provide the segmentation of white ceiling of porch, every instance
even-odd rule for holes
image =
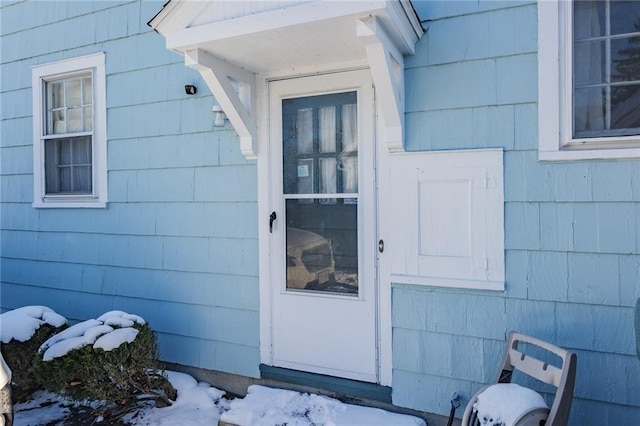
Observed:
[[[172,0],[150,21],[150,25],[167,38],[167,48],[182,52],[195,48],[206,51],[230,63],[256,73],[280,71],[286,74],[317,64],[341,64],[342,68],[366,64],[367,59],[365,47],[357,35],[356,23],[358,18],[376,16],[403,54],[410,54],[421,30],[408,2],[395,0],[352,0],[320,1],[314,0],[228,1],[193,2],[181,0]],[[398,28],[399,22],[414,26],[412,40],[407,40],[407,35],[413,32]]]

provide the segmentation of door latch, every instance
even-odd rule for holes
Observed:
[[[378,249],[381,254],[384,250],[384,242],[381,238],[378,243]]]
[[[273,231],[273,222],[276,220],[277,216],[275,211],[274,211],[270,214],[269,221],[269,225],[270,233],[274,232]]]

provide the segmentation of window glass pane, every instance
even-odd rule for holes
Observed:
[[[49,84],[50,88],[49,87],[50,99],[50,104],[49,109],[59,108],[64,106],[64,86],[63,82],[53,82]]]
[[[611,27],[611,34],[613,35],[631,33],[640,31],[640,2],[636,1],[613,1],[610,3]]]
[[[320,161],[320,193],[334,193],[338,192],[336,182],[336,161],[335,156],[331,158],[321,158]]]
[[[627,81],[640,81],[640,37],[625,37],[611,40],[612,74],[612,82]]]
[[[74,192],[81,193],[90,193],[92,188],[91,173],[92,170],[90,166],[81,166],[79,167],[75,167],[72,169],[74,173],[73,178],[73,184]]]
[[[640,96],[638,88],[640,84],[640,1],[606,0],[577,0],[573,2],[573,58],[572,68],[573,136],[581,138],[596,138],[639,134]]]
[[[580,40],[604,35],[606,30],[606,14],[605,10],[606,2],[602,1],[585,0],[583,1],[574,1],[574,40]]]
[[[315,193],[314,186],[314,164],[313,159],[299,159],[297,163],[297,193],[304,194]]]
[[[631,134],[638,134],[640,126],[640,84],[632,85],[614,86],[611,90],[611,129],[632,129]]]
[[[319,152],[323,153],[336,151],[336,122],[335,107],[331,106],[332,107],[324,107],[319,109],[319,115],[318,119],[319,123]]]
[[[76,77],[63,80],[53,81],[45,83],[45,88],[47,103],[45,107],[46,121],[46,125],[45,134],[50,135],[89,131],[93,130],[92,89],[92,79],[89,75],[88,77]]]
[[[297,111],[297,123],[294,124],[297,130],[296,134],[297,138],[297,149],[298,153],[311,153],[313,150],[313,108],[305,108]]]
[[[343,185],[343,193],[358,193],[358,178],[357,180],[358,168],[357,157],[350,156],[348,157],[342,157],[339,167],[341,172]]]
[[[604,41],[596,41],[594,42],[583,42],[575,43],[574,52],[574,85],[581,86],[592,84],[605,83],[605,68],[606,53]]]
[[[300,200],[286,199],[286,286],[289,290],[322,292],[357,295],[358,289],[357,201],[352,199],[347,203],[345,199],[311,199],[312,203],[304,203]]]
[[[50,125],[53,127],[52,131],[47,131],[47,134],[61,134],[66,133],[65,110],[56,110],[51,113],[51,121]]]
[[[71,166],[61,167],[58,167],[59,189],[59,193],[67,193],[69,194],[73,192],[71,174],[72,170]]]
[[[78,108],[72,108],[67,110],[67,132],[70,133],[75,132],[79,132],[83,130],[82,119],[82,109]]]
[[[59,192],[59,185],[60,179],[58,175],[58,170],[57,166],[60,164],[59,151],[58,146],[60,142],[59,140],[49,140],[45,142],[45,193],[54,193]]]
[[[92,100],[92,77],[85,77],[83,80],[83,105],[90,105],[93,103]]]
[[[76,138],[72,140],[72,144],[73,148],[72,152],[73,160],[73,164],[80,165],[84,165],[91,164],[91,144],[89,138]]]
[[[63,139],[61,140],[56,140],[55,145],[59,153],[58,155],[59,161],[59,165],[72,165],[72,147],[70,139]]]
[[[343,176],[338,169],[345,153],[357,159],[357,123],[356,92],[341,93],[288,99],[282,101],[283,170],[283,188],[285,194],[303,194],[343,192]],[[352,178],[357,180],[357,172]]]
[[[592,88],[576,89],[574,95],[574,130],[577,136],[580,132],[597,131],[605,130],[605,88],[596,87]]]
[[[357,143],[357,104],[347,104],[342,106],[342,152],[350,152],[357,151],[358,146]]]
[[[47,195],[60,194],[89,194],[92,190],[92,168],[91,137],[86,137],[55,139],[45,140],[45,191]]]
[[[83,110],[83,121],[84,125],[83,127],[83,131],[92,131],[93,129],[93,109],[90,105],[89,107],[84,107]]]
[[[82,96],[82,90],[81,79],[72,79],[67,81],[66,94],[66,106],[68,107],[77,106],[81,106]]]

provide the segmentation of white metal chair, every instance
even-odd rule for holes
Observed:
[[[568,421],[573,395],[575,382],[577,359],[576,354],[535,338],[511,331],[508,337],[506,349],[503,358],[497,383],[511,383],[513,372],[517,370],[540,381],[552,385],[557,388],[551,408],[535,408],[524,411],[518,418],[512,426],[565,426]],[[536,346],[556,355],[563,361],[561,367],[557,367],[530,356],[518,349],[518,343],[524,343]],[[470,400],[465,410],[462,421],[462,426],[478,426],[482,424],[474,408],[480,394],[490,386],[486,386],[475,394]],[[509,400],[501,402],[509,405]]]

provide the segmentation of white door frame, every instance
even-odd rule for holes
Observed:
[[[258,122],[257,134],[258,138],[257,163],[258,193],[259,275],[260,315],[260,363],[273,366],[272,341],[272,315],[271,264],[269,218],[272,209],[271,192],[271,176],[269,152],[270,129],[269,106],[269,77],[265,75],[258,75],[256,86],[256,103]],[[391,295],[389,263],[383,254],[378,253],[376,299],[377,297],[377,335],[378,383],[385,386],[390,386],[392,380],[391,341]],[[378,189],[376,214],[378,231],[376,235],[370,236],[369,241],[376,243],[382,234],[382,218],[389,216],[380,209],[381,201],[386,199],[388,174],[386,169],[388,154],[385,141],[378,140],[375,146],[376,168],[386,172],[378,174]],[[384,127],[377,113],[378,109],[374,100],[375,117],[374,127],[378,138],[385,135]]]

